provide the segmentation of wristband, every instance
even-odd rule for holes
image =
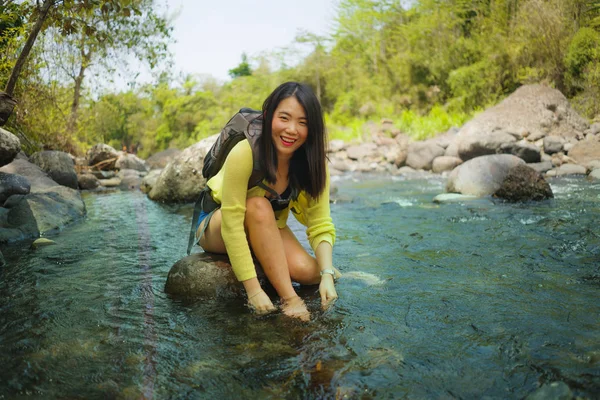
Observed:
[[[259,290],[258,292],[247,298],[249,299],[246,300],[250,301],[251,299],[255,297],[262,292],[263,292],[263,290]]]
[[[324,269],[320,271],[320,275],[323,276],[325,274],[331,274],[335,281],[335,271],[332,269]]]

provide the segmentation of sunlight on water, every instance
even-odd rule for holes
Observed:
[[[339,188],[331,211],[337,230],[334,262],[344,275],[336,284],[340,298],[332,308],[322,312],[317,287],[297,287],[313,314],[310,323],[295,322],[278,313],[258,317],[249,313],[242,300],[232,298],[184,300],[167,297],[162,290],[170,267],[185,254],[191,206],[174,207],[153,203],[140,193],[86,194],[87,219],[53,238],[58,244],[31,251],[25,243],[2,249],[8,264],[0,270],[0,399],[28,397],[49,398],[502,398],[523,398],[545,382],[564,381],[575,395],[592,398],[600,391],[600,345],[598,341],[600,266],[600,236],[598,229],[600,186],[574,178],[551,181],[556,199],[539,203],[512,204],[491,200],[436,205],[431,200],[444,189],[444,179],[435,176],[410,181],[401,177],[345,176],[332,179]],[[290,225],[306,247],[303,227],[291,220]]]

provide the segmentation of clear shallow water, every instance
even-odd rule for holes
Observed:
[[[170,266],[184,255],[191,207],[168,207],[148,201],[141,193],[121,193],[85,195],[88,219],[53,238],[59,244],[30,251],[20,246],[2,248],[8,265],[0,269],[0,398],[297,398],[522,398],[543,383],[558,380],[567,383],[575,394],[595,399],[600,391],[600,186],[577,178],[551,181],[557,199],[541,203],[516,205],[482,200],[459,204],[433,205],[432,198],[443,190],[443,179],[435,178],[409,181],[364,176],[359,182],[348,178],[337,182],[339,201],[331,207],[338,234],[334,253],[336,265],[347,275],[337,285],[340,298],[332,309],[322,313],[315,288],[299,288],[313,312],[311,323],[300,323],[277,314],[259,318],[248,313],[240,299],[183,302],[164,295],[163,288]],[[304,228],[293,225],[300,237]]]

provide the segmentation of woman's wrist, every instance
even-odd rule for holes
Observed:
[[[328,276],[335,280],[335,271],[333,267],[330,267],[326,268],[322,268],[320,272],[321,279]]]

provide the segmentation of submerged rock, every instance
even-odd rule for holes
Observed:
[[[570,400],[574,398],[573,394],[567,384],[563,382],[554,382],[547,384],[545,384],[538,389],[527,396],[525,400]]]
[[[165,286],[165,292],[178,297],[189,298],[201,297],[206,298],[229,297],[242,297],[244,292],[242,284],[237,280],[226,255],[222,255],[209,253],[198,253],[187,256],[174,264],[169,272]],[[262,270],[256,261],[255,264],[261,280]]]
[[[46,238],[39,238],[34,241],[31,246],[34,249],[38,249],[36,248],[47,246],[56,244],[56,242]]]
[[[477,196],[460,194],[456,193],[443,193],[434,197],[433,202],[436,203],[453,203],[472,200],[479,199],[479,197]]]
[[[553,194],[549,184],[538,171],[525,165],[518,165],[510,169],[500,187],[493,196],[513,202],[532,201],[543,200],[553,198]]]

